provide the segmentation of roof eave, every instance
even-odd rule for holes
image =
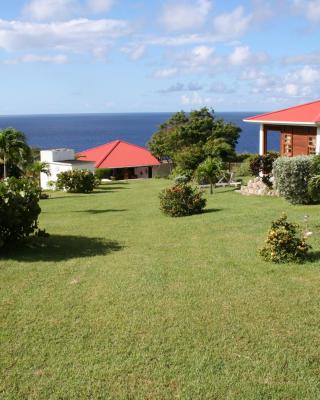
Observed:
[[[269,120],[243,119],[243,122],[252,123],[264,124],[277,125],[289,125],[308,126],[317,126],[320,124],[320,120],[319,122],[309,122],[287,121],[277,121]]]

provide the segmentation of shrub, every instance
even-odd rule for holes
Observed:
[[[175,183],[179,184],[180,183],[188,183],[190,181],[190,177],[185,175],[178,175],[180,176],[176,176],[174,180],[175,182]]]
[[[203,192],[198,189],[193,187],[189,184],[183,183],[178,183],[170,187],[163,190],[160,194],[160,209],[166,214],[173,217],[178,217],[201,213],[206,205],[206,201],[203,197]]]
[[[237,165],[236,172],[237,176],[248,176],[252,174],[250,166],[250,159],[245,159],[238,167]]]
[[[57,177],[56,188],[62,190],[66,190],[67,192],[80,193],[88,193],[92,192],[97,185],[97,181],[95,175],[91,171],[85,170],[68,170],[70,171],[65,171],[58,174]]]
[[[308,194],[310,198],[310,200],[314,203],[319,203],[320,201],[320,175],[316,175],[311,177],[308,183]]]
[[[106,168],[95,169],[95,175],[99,180],[104,179],[109,179],[111,177],[112,173],[112,169]]]
[[[17,178],[12,177],[4,181],[0,182],[0,248],[9,245],[13,245],[18,241],[34,233],[38,227],[38,217],[41,211],[39,204],[40,190],[37,184],[33,180],[24,178],[17,179]]]
[[[274,174],[276,188],[279,192],[280,196],[282,196],[292,204],[309,204],[311,201],[308,191],[308,182],[311,177],[310,174],[312,162],[312,157],[308,156],[298,156],[296,157],[281,157],[276,160],[274,164],[273,174]]]
[[[261,171],[264,175],[270,175],[272,172],[273,168],[273,164],[278,157],[279,157],[279,153],[275,152],[268,152],[267,154],[263,155],[257,155],[254,157],[250,159],[250,168],[252,175],[257,176],[259,176]]]
[[[295,262],[302,262],[307,256],[308,251],[312,248],[306,242],[306,240],[299,231],[299,225],[291,223],[287,221],[287,217],[285,214],[277,220],[272,222],[265,245],[260,251],[261,256],[267,261],[271,261],[276,263]]]

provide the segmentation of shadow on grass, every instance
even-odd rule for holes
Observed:
[[[122,189],[131,189],[127,187],[115,186],[110,185],[110,187],[96,188],[93,192],[89,193],[65,193],[61,196],[57,196],[49,197],[50,200],[61,199],[69,199],[83,197],[87,197],[95,195],[99,195],[107,193],[116,192]]]
[[[34,237],[30,238],[24,243],[19,246],[19,249],[8,248],[5,254],[2,254],[0,259],[9,259],[28,262],[45,261],[62,261],[74,258],[92,257],[94,256],[105,255],[113,252],[122,250],[125,247],[119,243],[120,242],[98,238],[93,238],[80,236],[62,235],[52,235],[47,238],[40,238]]]
[[[102,210],[96,209],[90,209],[86,210],[79,210],[73,211],[71,212],[80,213],[86,213],[95,215],[96,214],[102,214],[112,212],[122,212],[129,211],[126,209],[106,209]]]
[[[312,262],[316,262],[320,261],[320,251],[312,251],[308,254],[307,259],[307,261]]]
[[[202,212],[202,214],[217,212],[222,211],[224,210],[220,208],[207,208],[209,209],[204,209]]]

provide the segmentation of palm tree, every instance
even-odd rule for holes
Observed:
[[[210,192],[212,195],[213,191],[213,185],[217,183],[219,179],[224,174],[223,163],[217,158],[213,158],[209,157],[203,161],[198,167],[196,171],[196,176],[198,180],[205,180],[209,182],[210,184]]]
[[[43,173],[49,176],[51,175],[49,165],[48,163],[36,160],[32,163],[27,165],[25,169],[25,172],[26,176],[38,181],[39,187],[40,185],[40,174]]]
[[[3,177],[7,179],[7,168],[8,162],[18,165],[21,164],[30,150],[26,142],[25,135],[21,132],[13,128],[4,128],[0,133],[0,158],[2,158],[3,166]]]

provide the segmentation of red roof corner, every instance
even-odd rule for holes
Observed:
[[[319,100],[276,111],[255,116],[247,118],[243,120],[244,122],[267,123],[289,124],[291,123],[295,124],[308,125],[316,125],[320,123],[320,100]]]
[[[82,160],[95,162],[96,168],[124,168],[161,165],[160,163],[146,148],[120,140],[116,140],[97,147],[86,150],[75,155]]]

